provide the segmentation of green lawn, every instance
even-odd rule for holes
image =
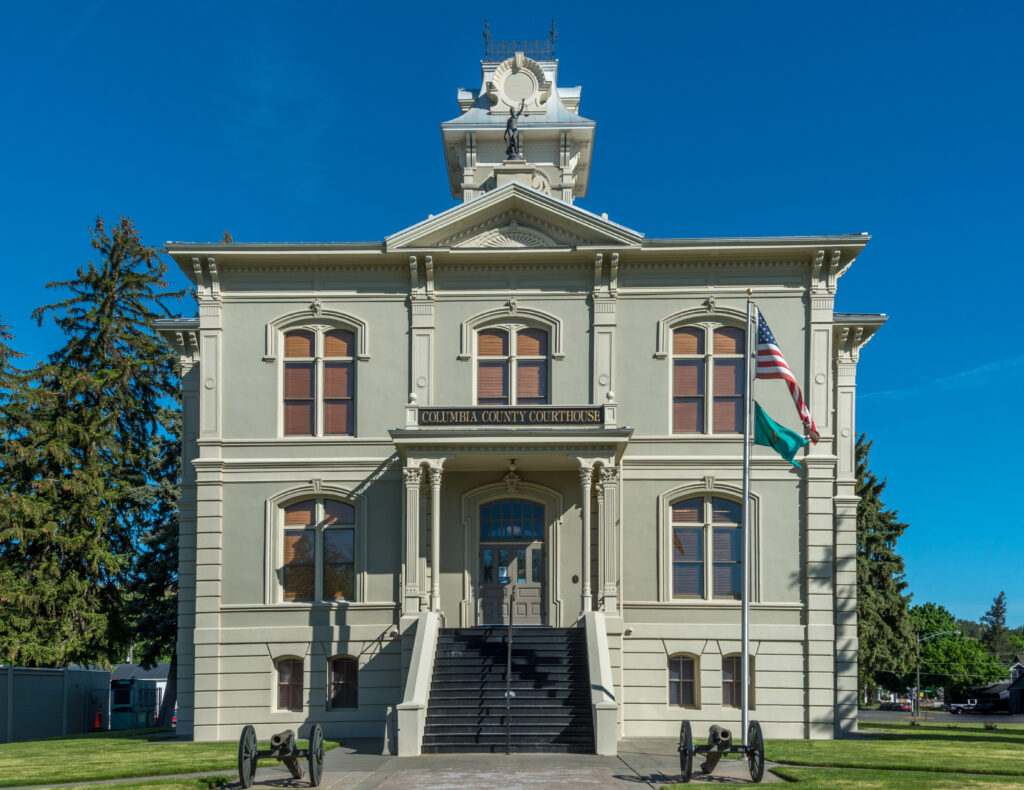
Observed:
[[[143,734],[119,733],[100,733],[67,738],[0,744],[0,787],[81,782],[85,784],[98,780],[207,772],[228,772],[233,775],[237,772],[238,742],[196,743],[171,740],[167,731],[150,731]],[[206,785],[195,786],[171,783],[168,787],[182,787],[188,790],[205,790]],[[325,751],[339,746],[337,741],[325,740]],[[269,749],[269,742],[260,742],[259,749]],[[307,741],[298,741],[299,748],[306,748]]]
[[[777,768],[774,772],[788,781],[800,784],[800,790],[970,790],[977,787],[983,790],[1019,790],[1021,783],[1018,778],[915,771],[900,772],[881,770],[832,769],[826,768],[798,768],[789,766]]]
[[[964,725],[926,724],[914,726],[904,723],[866,723],[861,725],[862,731],[857,737],[841,740],[766,740],[766,758],[771,761],[799,765],[830,767],[867,768],[1011,775],[1024,776],[1024,727],[1011,725],[998,726],[997,730],[986,730],[981,723]]]
[[[86,784],[60,788],[60,790],[212,790],[230,782],[237,782],[237,776],[218,775],[191,779],[152,780],[127,783],[119,783],[115,785],[90,785]]]

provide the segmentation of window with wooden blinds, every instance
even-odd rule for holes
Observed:
[[[299,530],[287,529],[284,533],[284,541],[282,578],[285,600],[313,600],[315,581],[315,556],[314,551],[315,539],[313,530]]]
[[[550,403],[549,380],[549,333],[541,329],[510,325],[502,328],[495,327],[479,330],[477,334],[477,403],[481,405],[536,405]]]
[[[674,598],[703,597],[704,560],[702,528],[677,528],[672,530],[673,547],[672,592]]]
[[[503,357],[508,355],[508,332],[504,330],[490,329],[479,331],[478,336],[477,350],[478,356],[485,357],[499,356]]]
[[[331,691],[330,708],[358,708],[358,662],[356,658],[347,656],[333,659],[331,663]]]
[[[538,329],[522,329],[517,334],[516,354],[521,357],[525,356],[532,357],[546,357],[548,352],[548,332]]]
[[[277,661],[278,683],[278,691],[277,708],[281,710],[299,711],[303,710],[303,664],[302,660],[285,659]]]
[[[739,599],[741,595],[741,561],[742,557],[741,546],[741,530],[736,528],[714,528],[713,533],[713,597],[718,598],[730,598]]]
[[[285,356],[288,359],[303,358],[313,358],[315,355],[315,333],[307,330],[297,330],[286,333],[285,338]]]
[[[324,431],[325,435],[352,435],[354,419],[353,386],[354,362],[330,362],[324,361]]]
[[[740,503],[722,497],[706,495],[679,501],[671,504],[671,593],[673,598],[696,598],[735,599],[741,596],[742,568],[742,532],[740,528],[742,509]]]
[[[354,333],[346,330],[330,330],[325,333],[324,338],[324,356],[329,358],[344,357],[350,358],[354,356]]]
[[[519,361],[517,367],[517,404],[543,404],[548,402],[547,361]]]
[[[508,362],[485,362],[481,361],[478,365],[477,391],[478,403],[483,404],[508,404]]]
[[[744,329],[703,324],[698,326],[681,327],[674,330],[672,348],[672,433],[698,433],[729,434],[742,433],[743,427],[742,409],[745,381],[745,334]]]
[[[284,436],[354,435],[355,393],[355,332],[342,329],[314,330],[300,329],[287,332],[284,337],[285,357],[283,368],[283,410]]]

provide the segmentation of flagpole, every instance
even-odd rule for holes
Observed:
[[[752,386],[756,372],[756,360],[754,356],[756,323],[755,318],[756,308],[751,298],[753,291],[748,289],[746,345],[745,356],[744,419],[743,467],[742,532],[741,637],[741,741],[745,746],[749,719],[749,615],[751,570],[750,565],[751,550],[750,529],[750,474],[752,415]]]

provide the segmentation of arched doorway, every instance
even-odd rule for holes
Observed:
[[[478,599],[479,603],[478,622],[482,624],[508,624],[514,589],[514,623],[520,625],[541,625],[545,623],[545,593],[546,575],[545,548],[545,507],[540,503],[520,498],[505,498],[480,504],[478,513],[479,535],[478,570],[479,588]]]

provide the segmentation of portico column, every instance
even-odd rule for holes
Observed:
[[[431,491],[431,574],[430,611],[440,612],[440,496],[442,473],[442,468],[431,466],[429,470]]]
[[[403,615],[418,615],[421,605],[421,582],[419,578],[420,561],[419,524],[420,506],[419,501],[422,478],[422,469],[418,466],[404,468],[405,497],[404,502],[405,510],[404,572]]]
[[[604,612],[615,616],[618,612],[618,581],[620,534],[619,503],[618,495],[620,471],[618,467],[604,466],[600,471],[602,494],[600,505],[600,523],[599,528],[601,552],[601,564],[603,584],[602,595]]]
[[[582,492],[582,504],[581,508],[583,544],[582,549],[582,595],[581,608],[583,612],[590,611],[592,607],[591,574],[591,556],[590,552],[591,536],[590,518],[591,514],[591,495],[592,467],[585,466],[579,469]]]

